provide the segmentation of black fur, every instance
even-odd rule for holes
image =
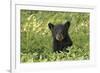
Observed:
[[[68,30],[70,26],[70,22],[68,20],[66,23],[62,24],[54,25],[51,23],[48,24],[48,26],[52,33],[53,41],[53,48],[55,52],[58,51],[58,52],[62,51],[66,48],[72,45],[72,41],[68,33]]]

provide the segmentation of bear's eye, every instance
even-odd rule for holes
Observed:
[[[60,33],[64,35],[65,34],[64,31]]]
[[[60,31],[61,34],[63,34],[63,31]]]

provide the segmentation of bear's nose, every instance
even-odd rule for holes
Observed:
[[[63,35],[62,34],[58,34],[57,33],[56,38],[58,41],[62,41],[63,39]]]

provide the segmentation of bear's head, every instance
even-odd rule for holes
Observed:
[[[70,26],[70,21],[68,21],[63,24],[53,25],[55,24],[49,23],[48,26],[52,33],[53,38],[57,40],[57,41],[61,41],[68,36],[68,30]]]

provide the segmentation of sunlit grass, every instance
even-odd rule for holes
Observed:
[[[21,56],[21,62],[25,63],[28,62],[28,63],[35,62],[40,62],[55,61],[59,61],[76,60],[88,60],[90,58],[89,51],[90,53],[89,44],[89,13],[82,13],[62,12],[57,12],[41,11],[37,11],[25,10],[21,10],[21,41],[21,53],[20,58]],[[63,22],[67,20],[71,21],[71,26],[69,30],[69,34],[73,42],[73,46],[66,48],[70,51],[68,52],[65,51],[60,53],[56,52],[53,52],[52,43],[52,38],[50,30],[48,28],[48,23],[51,22],[55,24],[63,23]]]

